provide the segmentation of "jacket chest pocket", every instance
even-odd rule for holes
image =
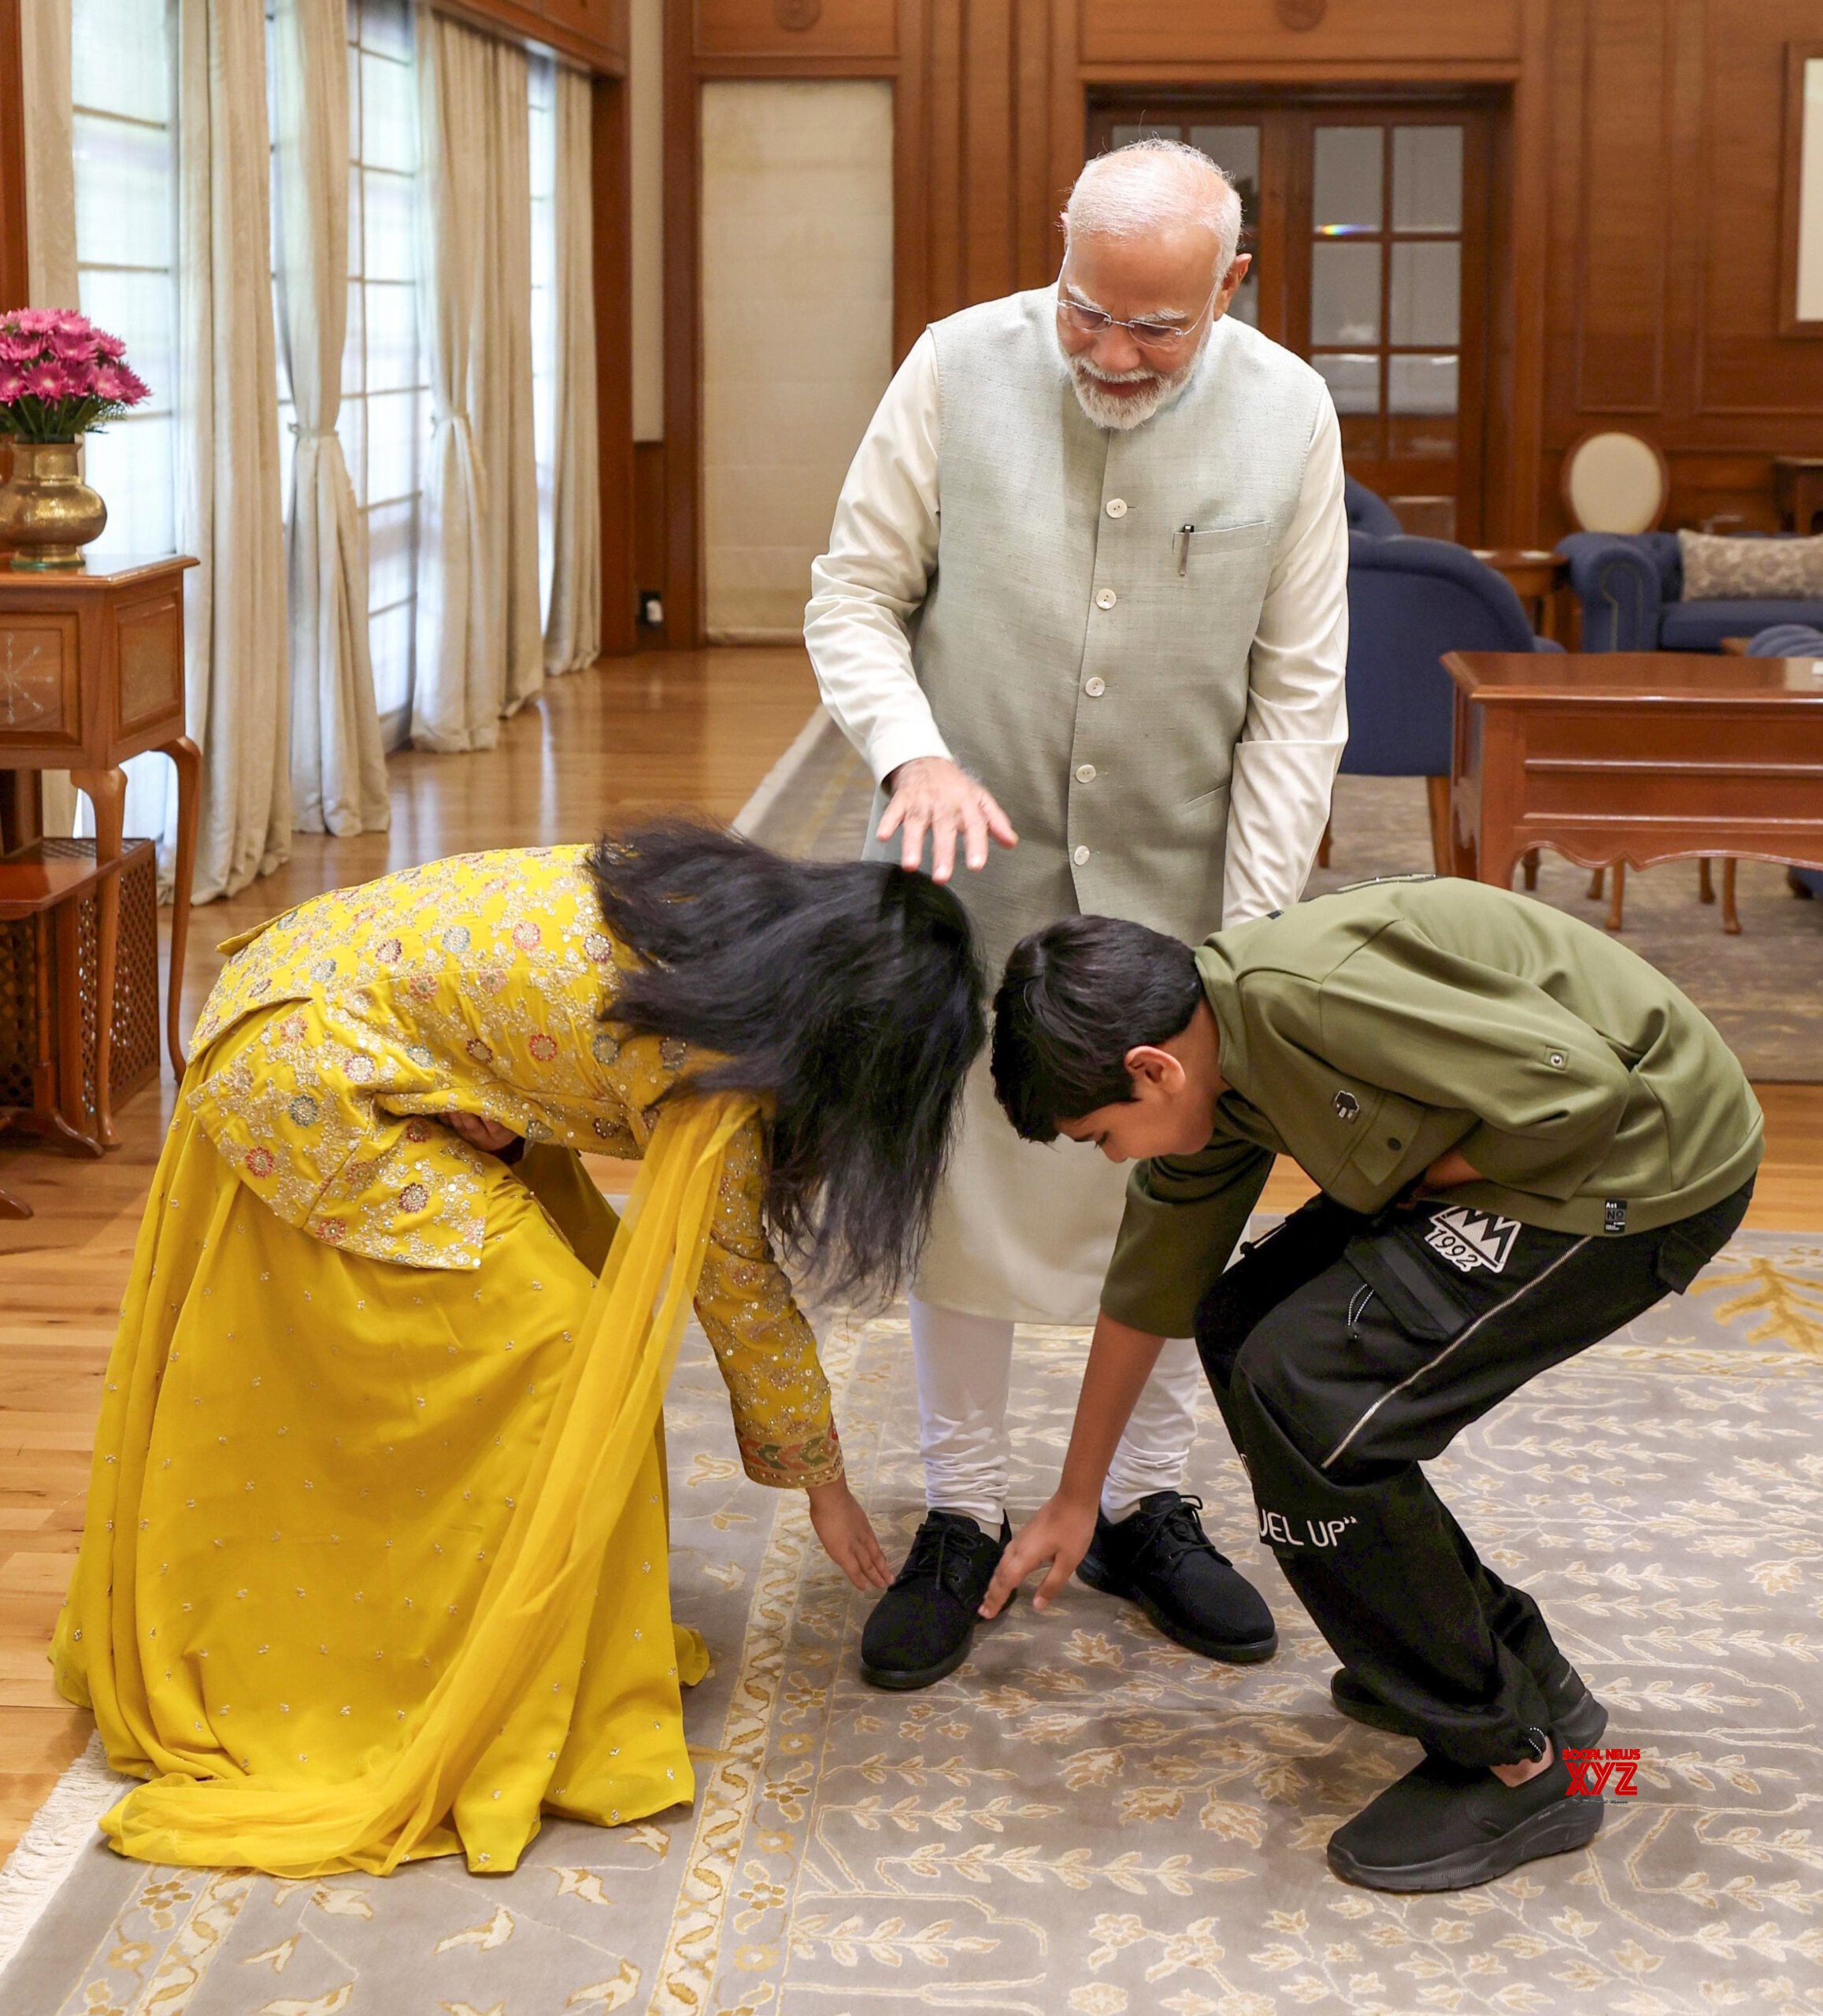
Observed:
[[[1207,578],[1210,571],[1225,562],[1240,559],[1266,547],[1270,528],[1265,519],[1203,528],[1185,526],[1173,538],[1173,559],[1176,575],[1197,582]]]
[[[1363,1088],[1355,1090],[1343,1088],[1334,1093],[1332,1106],[1332,1141],[1335,1151],[1325,1188],[1348,1208],[1369,1213],[1380,1209],[1413,1173],[1414,1151],[1428,1113],[1423,1106],[1393,1094]]]

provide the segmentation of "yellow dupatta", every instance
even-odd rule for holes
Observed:
[[[275,1784],[257,1776],[206,1780],[170,1773],[132,1790],[103,1818],[102,1831],[118,1849],[139,1859],[197,1866],[246,1866],[296,1877],[352,1870],[385,1874],[443,1836],[458,1792],[502,1732],[576,1606],[587,1602],[643,1460],[648,1456],[702,1262],[727,1145],[753,1111],[751,1100],[724,1095],[665,1108],[570,1355],[559,1392],[471,1625],[401,1744],[364,1776],[321,1784]]]

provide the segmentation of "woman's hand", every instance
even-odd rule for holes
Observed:
[[[1043,1611],[1062,1592],[1094,1538],[1097,1506],[1095,1499],[1080,1502],[1059,1493],[1053,1496],[1013,1537],[1004,1551],[979,1610],[987,1619],[997,1616],[1027,1575],[1048,1562],[1050,1566],[1035,1596],[1035,1607]]]
[[[491,1119],[453,1110],[441,1116],[458,1134],[472,1146],[490,1153],[498,1154],[519,1138],[510,1129]]]
[[[840,1478],[808,1488],[809,1508],[813,1525],[825,1553],[847,1575],[857,1590],[886,1590],[891,1581],[888,1566],[866,1513],[843,1479]]]

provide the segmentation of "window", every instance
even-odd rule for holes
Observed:
[[[429,438],[429,388],[419,321],[417,87],[409,0],[349,0],[350,80],[350,298],[339,431],[368,539],[369,638],[378,712],[387,747],[402,742],[408,732],[414,672],[421,486]]]
[[[531,211],[531,332],[539,527],[540,619],[548,620],[554,559],[554,443],[557,352],[555,174],[555,65],[551,58],[534,54],[530,61],[528,85]]]
[[[80,307],[94,323],[124,339],[128,361],[151,390],[146,404],[87,439],[87,478],[106,499],[109,520],[98,551],[151,555],[174,550],[176,539],[176,175],[171,27],[166,8],[154,0],[72,0],[73,135]]]
[[[157,555],[176,550],[178,432],[174,406],[178,369],[177,191],[173,21],[160,0],[72,0],[73,156],[80,308],[94,323],[124,340],[128,361],[150,389],[145,403],[86,438],[86,476],[107,503],[108,524],[94,550],[98,555]],[[150,753],[128,760],[124,833],[157,838],[165,832],[173,773],[167,759]],[[76,831],[93,836],[92,809],[85,796],[78,803]]]

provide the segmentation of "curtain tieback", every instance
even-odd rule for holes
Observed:
[[[339,439],[336,428],[312,430],[304,428],[295,422],[289,424],[289,431],[295,438],[301,442],[318,442]]]

